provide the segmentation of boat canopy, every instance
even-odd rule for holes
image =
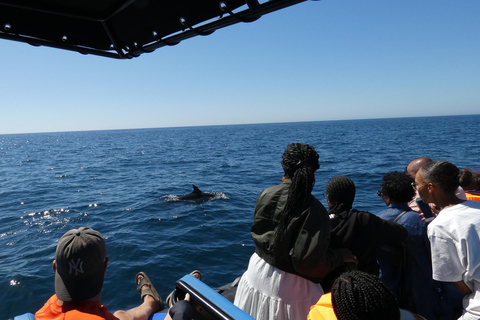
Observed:
[[[306,0],[272,0],[261,3],[256,0],[0,0],[0,38],[28,43],[35,46],[46,46],[75,51],[85,54],[91,54],[120,59],[129,59],[164,46],[176,45],[183,40],[199,35],[208,35],[221,28],[240,22],[251,22],[268,13],[296,4]]]

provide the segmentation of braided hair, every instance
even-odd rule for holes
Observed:
[[[356,190],[354,182],[350,178],[346,176],[335,176],[328,181],[326,187],[326,194],[328,195],[329,203],[329,214],[337,214],[346,211],[348,211],[352,208],[355,196]]]
[[[378,277],[361,271],[350,271],[342,274],[334,281],[331,291],[332,295],[332,304],[335,314],[339,320],[400,320],[400,311],[394,293],[388,289]]]
[[[273,250],[282,249],[277,246],[278,242],[284,235],[288,226],[292,219],[302,213],[309,204],[311,199],[311,195],[315,182],[315,178],[314,173],[320,166],[318,161],[319,157],[313,146],[299,143],[293,143],[288,145],[283,154],[281,163],[286,177],[292,181],[288,193],[288,198],[275,233],[273,245]]]

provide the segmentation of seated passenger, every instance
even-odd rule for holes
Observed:
[[[324,292],[319,282],[325,275],[338,266],[343,265],[344,261],[355,262],[349,250],[334,250],[329,248],[330,224],[326,208],[311,194],[315,180],[315,172],[319,167],[318,154],[312,146],[298,143],[289,144],[283,155],[281,162],[286,180],[282,184],[265,189],[260,194],[255,205],[254,220],[251,229],[252,237],[256,245],[255,253],[251,256],[247,271],[243,274],[237,289],[234,304],[258,320],[306,319],[310,307]]]
[[[35,320],[76,319],[141,320],[146,320],[154,313],[163,309],[163,302],[146,274],[142,272],[138,273],[134,281],[143,301],[141,305],[126,311],[117,311],[113,314],[107,311],[107,307],[100,304],[103,283],[109,259],[106,255],[106,246],[104,238],[99,232],[89,228],[83,228],[73,229],[65,233],[58,242],[53,268],[55,275],[55,293],[35,315]],[[188,311],[188,306],[182,304],[182,312]],[[171,319],[174,315],[170,314],[164,319]]]
[[[443,283],[433,280],[430,251],[430,246],[427,234],[427,224],[422,221],[418,214],[407,205],[416,192],[412,187],[413,179],[405,173],[396,171],[385,174],[379,193],[388,208],[376,214],[386,220],[396,222],[404,227],[408,233],[408,257],[403,261],[407,263],[398,264],[379,258],[381,273],[380,278],[390,290],[394,292],[401,307],[417,313],[430,320],[441,319],[454,319],[454,312],[461,309],[461,298],[454,290],[453,285]]]
[[[349,178],[345,176],[336,176],[329,180],[326,186],[326,198],[329,208],[330,221],[332,228],[331,232],[330,245],[331,248],[348,248],[358,260],[358,270],[370,273],[377,276],[379,275],[379,267],[377,261],[377,246],[385,244],[400,247],[405,243],[407,236],[407,231],[400,225],[380,218],[366,211],[358,211],[352,208],[356,192],[354,182]],[[324,289],[328,291],[335,278],[345,271],[345,267],[339,267],[323,279],[321,283]]]
[[[426,320],[420,316],[399,308],[395,296],[376,276],[360,271],[351,271],[342,274],[337,278],[333,284],[331,294],[327,294],[323,296],[316,305],[312,306],[307,320],[361,320]]]

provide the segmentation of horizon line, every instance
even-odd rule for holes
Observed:
[[[467,116],[476,116],[480,115],[480,113],[476,114],[455,114],[435,115],[413,116],[384,117],[372,118],[369,117],[365,118],[339,119],[316,120],[294,121],[267,122],[249,123],[241,123],[219,124],[190,125],[178,126],[145,127],[131,128],[100,129],[83,130],[49,131],[28,132],[6,133],[0,133],[0,136],[7,135],[41,134],[65,133],[84,132],[112,131],[135,130],[167,129],[178,128],[187,128],[206,127],[229,126],[257,125],[274,124],[303,123],[323,122],[344,121],[369,120],[396,119],[421,118],[442,117]]]

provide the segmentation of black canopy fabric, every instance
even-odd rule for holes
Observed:
[[[251,22],[266,14],[305,0],[273,0],[261,3],[256,0],[0,0],[0,38],[25,42],[34,45],[42,45],[91,54],[123,59],[136,57],[145,52],[151,52],[160,47],[168,45],[174,45],[185,39],[198,35],[208,35],[220,28],[239,22]]]

